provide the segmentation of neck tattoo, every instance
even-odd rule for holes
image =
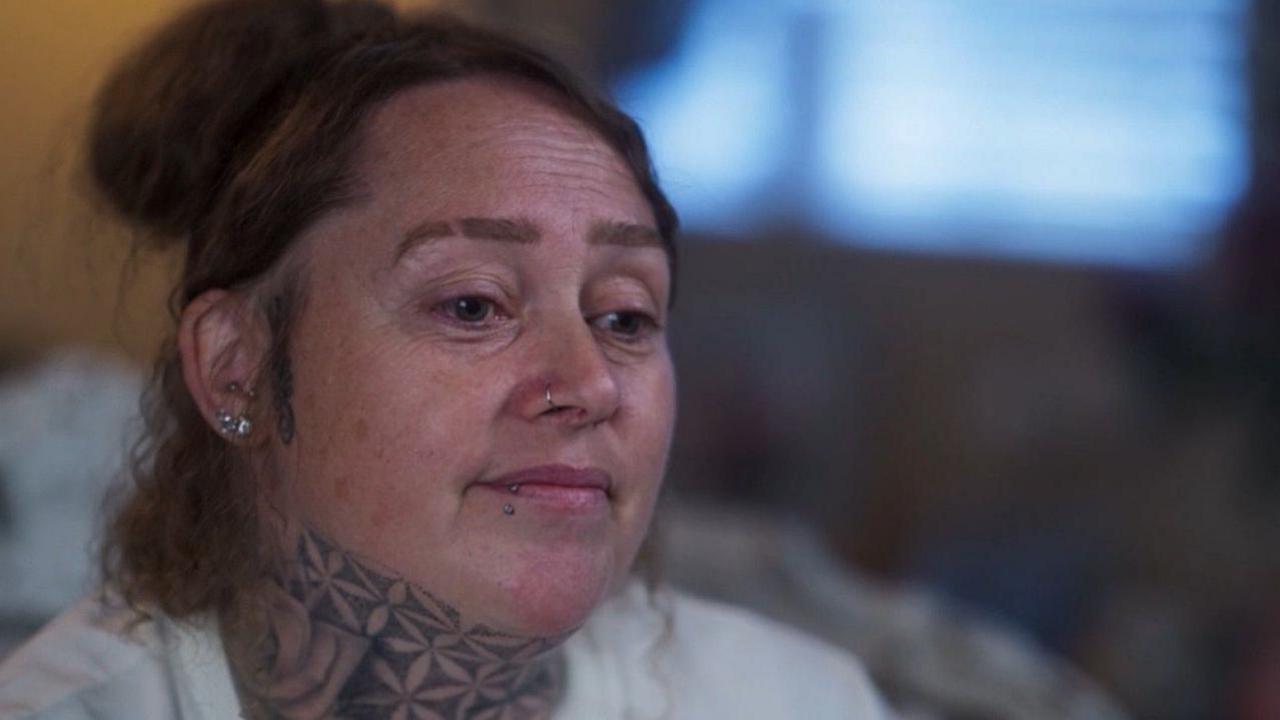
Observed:
[[[539,720],[548,718],[562,695],[565,681],[564,658],[555,650],[566,637],[531,638],[508,635],[479,625],[467,626],[458,610],[404,579],[373,568],[305,529],[297,542],[296,557],[286,565],[281,580],[267,586],[267,640],[239,646],[260,648],[250,653],[251,662],[236,663],[234,652],[232,662],[245,705],[246,717],[309,720],[322,718],[377,719],[444,718],[450,720]]]

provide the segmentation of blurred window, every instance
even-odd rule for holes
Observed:
[[[747,236],[777,228],[800,228],[847,242],[883,247],[1163,267],[1191,261],[1244,188],[1248,172],[1242,0],[703,0],[697,2],[676,52],[658,64],[621,78],[613,88],[622,104],[639,118],[655,147],[658,171],[691,230]]]

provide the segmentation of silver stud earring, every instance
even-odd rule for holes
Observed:
[[[220,431],[224,435],[243,439],[251,434],[253,427],[251,419],[244,413],[234,417],[225,410],[220,409],[215,412],[215,418],[218,422]]]
[[[214,414],[221,433],[226,436],[241,439],[248,437],[252,433],[253,423],[249,416],[242,412],[234,417],[224,409],[218,409]],[[236,380],[226,384],[225,391],[231,394],[242,394],[251,399],[257,397],[252,389],[243,389]]]

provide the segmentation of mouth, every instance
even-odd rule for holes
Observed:
[[[609,473],[599,468],[591,467],[582,468],[559,464],[552,464],[525,468],[504,474],[495,479],[480,483],[486,488],[505,495],[508,502],[518,506],[529,504],[568,511],[582,511],[606,506],[612,498],[613,484]]]

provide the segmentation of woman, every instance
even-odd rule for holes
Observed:
[[[673,288],[675,214],[656,185],[642,138],[630,119],[580,88],[552,61],[507,39],[440,18],[403,19],[377,4],[233,0],[198,7],[167,27],[119,67],[101,92],[90,140],[91,170],[104,195],[121,214],[161,242],[184,242],[187,263],[175,296],[176,340],[160,357],[150,419],[151,441],[107,536],[106,591],[59,618],[0,671],[0,714],[5,717],[568,718],[872,717],[879,707],[858,666],[822,645],[731,610],[637,585],[630,575],[658,494],[673,426],[675,381],[664,332]]]

